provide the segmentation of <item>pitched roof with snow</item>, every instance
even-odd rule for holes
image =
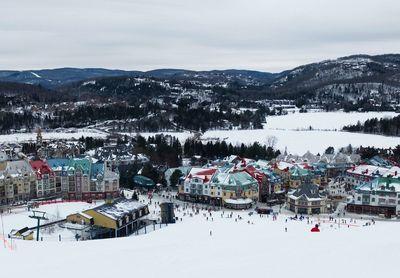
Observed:
[[[307,200],[311,201],[315,201],[326,198],[326,194],[325,193],[321,193],[320,194],[318,185],[313,184],[309,183],[306,183],[291,193],[289,194],[289,198],[297,200],[298,199],[304,196]]]
[[[258,183],[256,179],[246,172],[236,172],[232,173],[218,173],[213,176],[211,180],[211,184],[218,186],[222,186],[223,189],[228,190],[235,191],[238,189],[244,190],[251,189],[257,190],[258,188]]]
[[[348,175],[349,174],[353,174],[371,177],[376,176],[381,176],[386,174],[390,169],[387,169],[387,168],[370,165],[359,165],[347,170]]]
[[[396,178],[386,178],[380,177],[368,182],[361,185],[356,188],[356,191],[369,191],[388,192],[400,192],[400,177]]]
[[[93,209],[97,212],[102,214],[112,219],[117,220],[118,220],[127,215],[144,207],[146,207],[146,205],[139,202],[121,198],[116,200],[113,203],[109,204],[104,204]]]

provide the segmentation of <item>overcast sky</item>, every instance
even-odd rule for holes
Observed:
[[[307,63],[359,53],[369,54],[400,53],[400,0],[173,0],[0,0],[0,69],[31,69],[65,67],[98,67],[145,70],[160,68],[182,68],[195,70],[236,68],[276,72]]]

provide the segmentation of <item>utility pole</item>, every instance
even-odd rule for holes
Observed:
[[[47,220],[49,219],[45,217],[45,214],[47,213],[40,211],[32,211],[33,213],[34,214],[28,217],[32,218],[37,219],[37,241],[39,241],[40,222],[40,220]]]

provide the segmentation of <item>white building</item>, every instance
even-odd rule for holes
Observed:
[[[382,215],[389,217],[400,214],[400,179],[387,177],[385,178],[377,178],[372,181],[362,184],[355,189],[354,198],[347,203],[347,210],[350,212],[365,214]]]

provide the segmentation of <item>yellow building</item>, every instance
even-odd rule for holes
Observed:
[[[80,213],[72,214],[67,216],[67,222],[80,224],[87,225],[92,225],[94,224],[94,220],[93,217],[85,213],[81,212]]]
[[[34,232],[27,227],[24,228],[19,230],[12,230],[10,233],[10,237],[19,239],[28,240],[33,240],[33,234]]]
[[[229,199],[248,199],[252,201],[257,201],[259,196],[258,191],[258,183],[256,179],[246,172],[233,172],[231,173],[217,173],[212,177],[211,182],[211,186],[215,188],[221,188],[222,192],[222,198],[223,202]]]
[[[111,203],[107,203],[97,207],[83,211],[83,212],[74,214],[67,216],[67,221],[73,223],[89,225],[109,230],[114,237],[123,237],[131,234],[139,228],[140,228],[143,217],[149,214],[148,206],[139,202],[121,198],[115,200]]]

